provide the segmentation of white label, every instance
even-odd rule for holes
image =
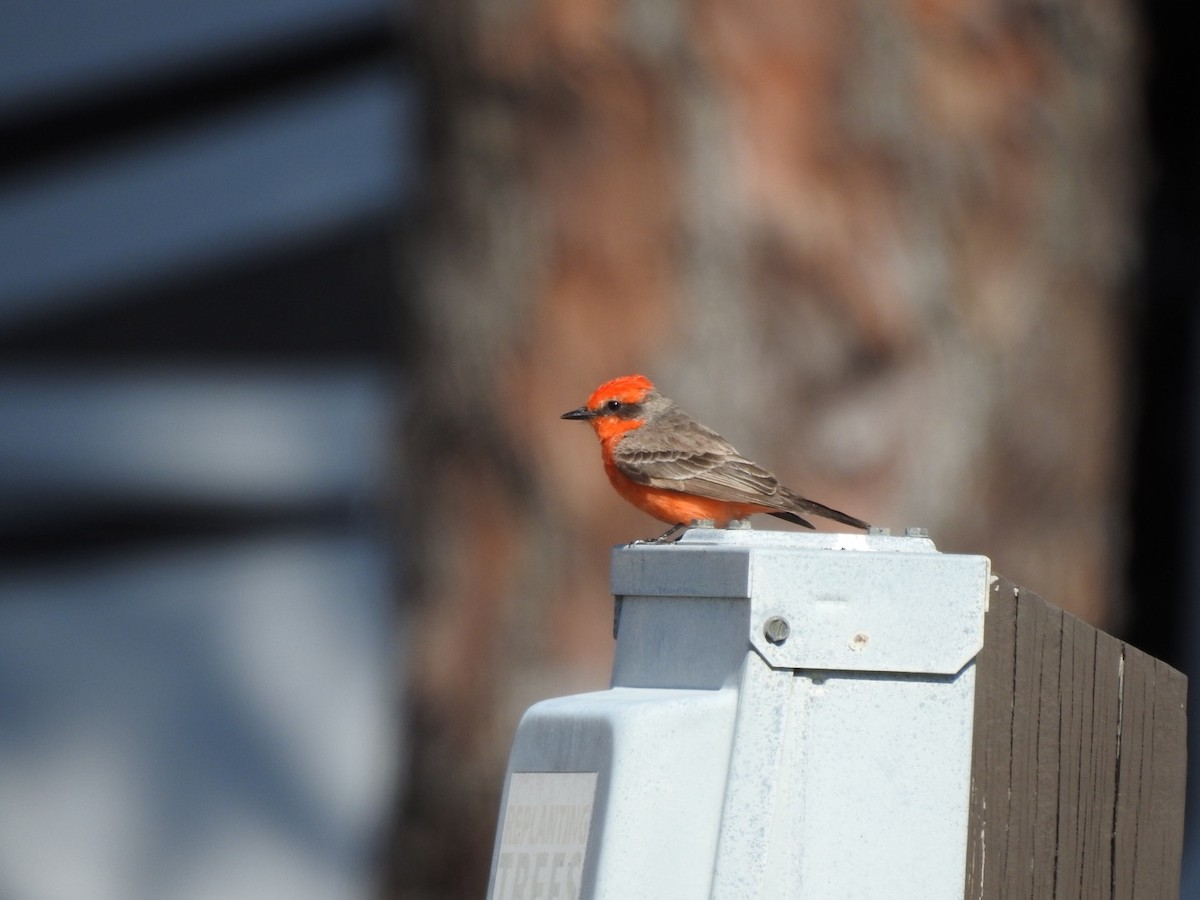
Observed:
[[[581,878],[594,800],[597,772],[583,773],[512,773],[510,778],[491,900],[579,900],[581,889]]]

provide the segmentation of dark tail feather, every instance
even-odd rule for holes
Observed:
[[[868,523],[847,514],[808,499],[799,497],[793,497],[794,504],[804,512],[823,517],[851,527],[866,530],[870,527]],[[811,528],[811,525],[793,513],[771,513],[789,521],[796,522]]]
[[[794,513],[788,512],[772,512],[769,514],[789,522],[803,526],[810,529],[815,529],[811,523]]]

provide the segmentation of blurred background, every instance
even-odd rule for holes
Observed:
[[[1164,2],[617,0],[212,0],[10,1],[0,11],[0,896],[20,900],[136,898],[473,898],[483,895],[507,749],[520,712],[542,697],[607,687],[612,652],[609,547],[662,530],[608,488],[590,429],[558,419],[605,379],[637,370],[806,495],[887,527],[926,526],[942,551],[987,554],[996,571],[1184,670],[1200,671],[1200,541],[1185,525],[1200,513],[1195,304],[1200,243],[1198,88],[1180,12]],[[1189,831],[1183,896],[1200,895],[1200,826]]]

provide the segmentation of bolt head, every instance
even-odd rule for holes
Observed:
[[[790,635],[790,625],[786,619],[781,616],[773,616],[764,621],[763,630],[764,635],[769,642],[776,645],[784,643]]]

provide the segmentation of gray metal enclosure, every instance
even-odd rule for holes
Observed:
[[[1184,778],[1184,678],[1161,663],[993,577],[986,557],[941,554],[925,536],[804,534],[694,528],[676,545],[630,545],[613,551],[617,643],[611,690],[543,701],[526,712],[513,745],[493,860],[491,898],[835,898],[1174,897],[1178,894]]]

